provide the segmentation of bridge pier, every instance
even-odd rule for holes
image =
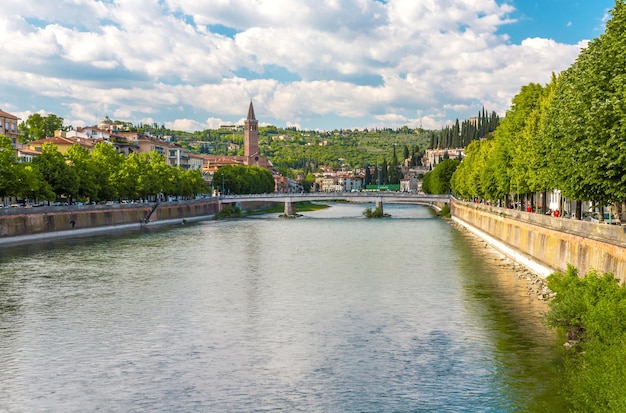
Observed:
[[[376,201],[376,208],[380,210],[381,214],[383,214],[384,213],[383,206],[382,198],[380,196]]]
[[[296,210],[295,205],[291,200],[287,200],[284,204],[284,215],[287,216],[295,216],[296,214]]]

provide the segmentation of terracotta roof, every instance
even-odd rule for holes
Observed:
[[[34,150],[32,150],[27,148],[23,148],[21,149],[17,149],[18,153],[29,154],[36,155],[40,155],[41,153],[41,152]]]
[[[51,137],[49,138],[43,139],[29,142],[28,144],[29,146],[36,145],[42,145],[45,143],[51,143],[55,145],[71,145],[78,144],[85,147],[91,147],[103,140],[97,139],[84,138],[62,137]]]

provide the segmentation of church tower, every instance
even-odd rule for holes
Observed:
[[[250,102],[247,118],[244,122],[244,155],[246,158],[246,165],[256,165],[259,159],[258,136],[258,122],[255,117],[254,110],[252,102]]]

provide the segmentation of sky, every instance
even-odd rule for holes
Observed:
[[[190,131],[242,123],[252,100],[259,124],[313,130],[414,127],[436,129],[477,115],[482,108],[504,117],[512,99],[528,82],[546,84],[552,75],[568,68],[588,42],[602,34],[615,0],[175,0],[2,0],[3,12],[0,16],[0,108],[25,120],[32,113],[55,114],[74,127],[95,125],[104,117],[136,123],[157,123],[172,129]]]

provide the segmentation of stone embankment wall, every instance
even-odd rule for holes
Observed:
[[[0,237],[5,238],[43,234],[65,231],[71,231],[101,228],[125,226],[130,224],[145,225],[145,220],[154,206],[154,202],[143,204],[124,204],[44,207],[34,208],[20,208],[0,209]],[[163,223],[180,219],[210,217],[215,215],[220,209],[219,199],[167,202],[160,203],[150,217],[150,224]],[[251,202],[240,205],[243,210],[255,210],[272,205],[267,203]]]
[[[71,230],[104,227],[112,227],[129,224],[138,224],[143,223],[155,204],[147,203],[143,204],[126,204],[46,207],[34,208],[16,208],[0,210],[0,236],[7,237]],[[154,222],[182,218],[214,215],[218,209],[217,201],[191,201],[187,202],[172,202],[160,204],[151,216],[149,221]]]
[[[566,271],[568,263],[577,268],[582,276],[592,269],[601,273],[608,272],[612,273],[623,282],[626,281],[626,227],[561,218],[508,209],[463,202],[456,200],[451,203],[452,217],[490,236],[538,263],[555,270]]]

